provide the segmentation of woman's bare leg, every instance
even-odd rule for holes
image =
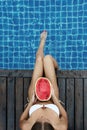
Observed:
[[[33,73],[31,83],[29,87],[28,94],[29,99],[31,99],[32,95],[34,91],[34,88],[36,80],[40,77],[43,76],[43,59],[44,55],[43,51],[45,42],[47,36],[47,32],[45,31],[41,33],[40,40],[40,44],[37,51],[36,56],[36,61]]]
[[[44,57],[44,69],[45,75],[51,82],[53,86],[56,97],[59,98],[59,91],[57,83],[56,73],[55,72],[55,68],[58,68],[57,62],[56,61],[52,56],[48,55]]]

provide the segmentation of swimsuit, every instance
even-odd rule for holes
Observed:
[[[57,113],[58,117],[59,115],[59,110],[57,106],[53,104],[43,104],[45,105],[40,104],[36,104],[32,106],[31,107],[29,111],[29,115],[30,117],[32,113],[40,108],[41,108],[45,107],[50,109]]]

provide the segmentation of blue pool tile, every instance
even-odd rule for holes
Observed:
[[[8,68],[8,63],[4,63],[3,68]]]
[[[0,69],[5,69],[3,68],[12,69],[31,69],[34,67],[35,59],[35,53],[38,47],[40,39],[40,34],[43,30],[47,30],[48,32],[48,38],[47,36],[46,46],[44,50],[45,54],[52,54],[52,56],[56,59],[59,64],[61,69],[87,69],[87,57],[86,59],[87,53],[87,2],[82,0],[77,1],[75,0],[72,1],[68,0],[58,1],[60,0],[52,1],[48,0],[46,1],[42,0],[32,1],[18,0],[20,1],[0,1]]]
[[[84,67],[87,71],[87,61],[84,65]]]
[[[3,68],[3,65],[4,64],[0,63],[0,68]]]

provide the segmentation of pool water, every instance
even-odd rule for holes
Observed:
[[[60,67],[60,69],[67,70],[83,70],[87,69],[87,1],[85,0],[0,0],[0,69],[33,69],[34,67],[35,59],[35,55],[39,44],[40,38],[40,34],[43,30],[47,30],[48,34],[44,51],[45,54],[51,54],[57,61]]]

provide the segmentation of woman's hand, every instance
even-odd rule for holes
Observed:
[[[51,93],[52,99],[56,98],[53,86],[51,88]]]
[[[35,93],[35,92],[34,90],[31,98],[30,101],[31,104],[34,104],[37,100]]]
[[[56,98],[55,94],[53,86],[52,85],[51,92],[51,96],[54,103]]]
[[[51,94],[53,98],[55,95],[54,90],[52,85],[51,90]]]

